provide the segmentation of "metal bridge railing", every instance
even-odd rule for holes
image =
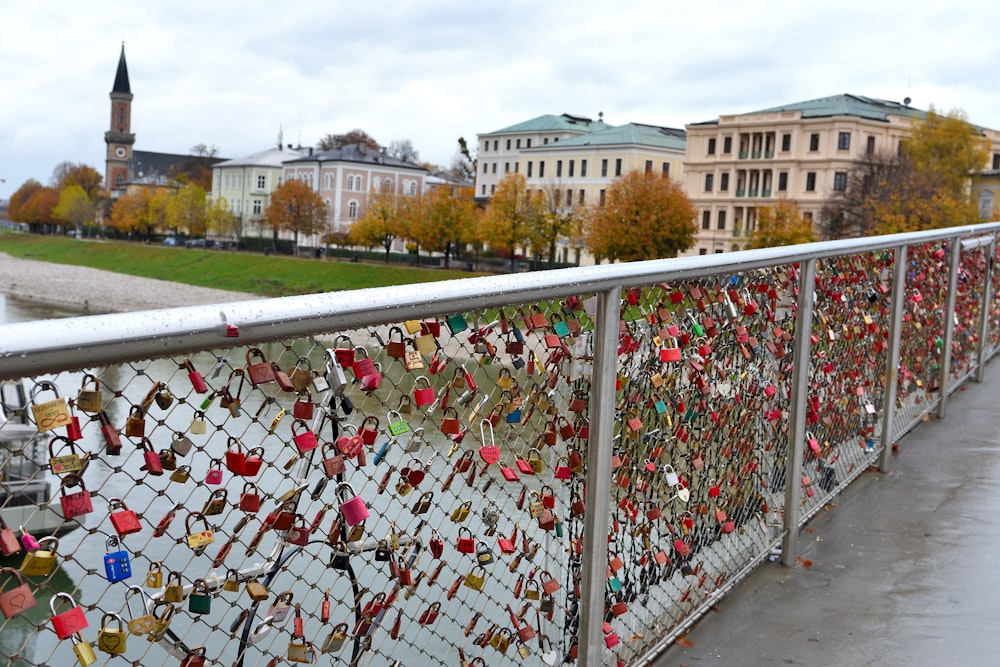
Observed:
[[[893,445],[931,411],[944,417],[949,393],[980,372],[1000,341],[994,267],[998,223],[945,230],[708,256],[226,304],[10,325],[0,328],[0,379],[22,383],[26,395],[4,391],[4,481],[0,512],[12,532],[0,534],[7,569],[0,572],[0,654],[12,665],[87,664],[92,649],[135,664],[256,665],[342,661],[349,664],[645,664],[770,554],[794,565],[798,529],[845,485],[873,465],[885,470]],[[26,500],[26,483],[49,488],[48,499]]]

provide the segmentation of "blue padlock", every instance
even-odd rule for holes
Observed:
[[[124,550],[114,551],[110,550],[119,546],[118,539],[113,536],[108,538],[106,544],[109,551],[104,558],[104,564],[107,578],[109,582],[115,582],[130,578],[132,574],[130,559],[128,552]]]

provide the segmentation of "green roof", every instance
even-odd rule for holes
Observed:
[[[832,96],[793,103],[735,115],[742,116],[781,112],[800,112],[802,118],[823,118],[845,116],[881,121],[887,121],[890,115],[924,118],[927,112],[898,102],[850,94]],[[694,124],[699,125],[717,124],[718,120]]]
[[[642,145],[668,149],[685,150],[686,140],[686,134],[685,130],[635,123],[629,123],[618,127],[613,127],[542,146],[536,146],[529,150],[542,149],[546,150],[587,146]]]
[[[594,121],[590,118],[563,113],[559,115],[546,114],[487,134],[491,135],[495,134],[533,132],[560,131],[570,131],[584,133],[589,133],[611,127],[600,120]]]

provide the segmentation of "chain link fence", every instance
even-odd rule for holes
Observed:
[[[970,249],[959,257],[954,312],[947,315],[949,272],[958,236],[851,248],[775,261],[755,252],[721,268],[704,259],[578,270],[494,279],[460,281],[453,291],[481,304],[442,314],[455,295],[394,297],[397,308],[373,305],[364,326],[336,326],[338,295],[252,306],[287,313],[279,336],[225,319],[214,344],[186,343],[188,352],[162,351],[170,336],[144,327],[142,315],[113,316],[146,351],[115,363],[92,363],[97,345],[80,338],[75,364],[42,374],[3,373],[4,518],[0,653],[9,665],[67,665],[115,656],[132,665],[427,664],[640,664],[698,617],[852,479],[878,462],[887,417],[900,435],[940,404],[942,376],[952,391],[977,368],[984,289],[992,280],[993,243]],[[3,333],[4,353],[15,359],[26,328],[14,324]],[[602,349],[601,315],[607,307],[617,314],[612,349]],[[997,345],[997,306],[990,299],[989,355]],[[900,247],[908,251],[903,284],[895,284]],[[948,374],[941,375],[942,349],[952,341]],[[795,392],[796,369],[805,375],[805,394]],[[893,348],[899,353],[898,373],[887,372]],[[67,325],[86,332],[90,317]]]

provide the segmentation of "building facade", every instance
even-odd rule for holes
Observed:
[[[247,156],[218,163],[212,167],[212,201],[225,201],[229,209],[240,221],[240,229],[245,233],[261,233],[261,223],[273,192],[282,183],[284,162],[306,155],[309,149],[289,145],[261,151]]]
[[[347,232],[353,223],[364,214],[370,192],[394,193],[400,195],[414,196],[424,191],[424,180],[429,173],[424,168],[392,157],[363,143],[358,143],[320,152],[310,148],[306,155],[282,163],[282,176],[283,180],[296,179],[303,181],[319,194],[328,209],[328,230],[333,233]]]
[[[751,113],[720,116],[717,120],[687,125],[687,154],[685,162],[685,189],[698,212],[698,238],[688,254],[718,253],[744,248],[755,228],[759,210],[784,200],[795,203],[806,219],[818,222],[823,208],[835,194],[846,189],[852,164],[866,155],[898,151],[901,143],[909,136],[913,122],[926,116],[922,110],[892,101],[845,94],[766,109]],[[992,130],[983,130],[997,154],[1000,136]]]

